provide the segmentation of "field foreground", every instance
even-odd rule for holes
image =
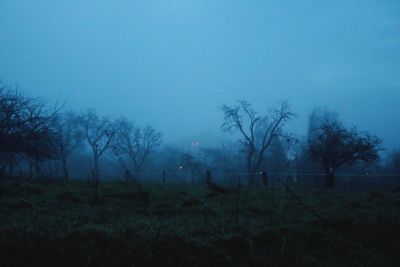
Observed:
[[[300,192],[295,190],[289,192],[284,188],[245,188],[229,191],[184,185],[166,185],[146,184],[142,186],[120,182],[101,183],[98,199],[94,199],[93,191],[83,182],[37,182],[15,181],[0,183],[0,266],[206,266],[400,266],[400,193],[379,193]]]

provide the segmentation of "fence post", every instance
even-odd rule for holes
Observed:
[[[260,171],[261,182],[263,186],[268,186],[268,180],[267,173],[264,171]]]

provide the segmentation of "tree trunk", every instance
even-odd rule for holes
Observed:
[[[166,182],[166,172],[167,171],[163,170],[162,175],[163,176],[162,179],[162,183],[165,184]]]
[[[69,174],[67,166],[67,154],[65,150],[64,144],[62,140],[61,135],[59,140],[60,148],[60,153],[62,165],[63,171],[64,180],[69,180]]]
[[[100,176],[99,171],[98,157],[96,155],[94,158],[94,179],[96,183],[97,183],[100,177],[98,176]]]
[[[211,171],[207,170],[206,173],[205,179],[205,183],[206,185],[210,185],[212,184]]]
[[[253,168],[252,163],[253,157],[252,159],[252,154],[250,155],[248,155],[247,159],[247,163],[248,179],[248,185],[254,185],[255,181]]]
[[[97,201],[98,197],[98,191],[100,175],[99,170],[99,163],[98,165],[99,157],[96,155],[94,155],[94,166],[93,173],[95,194],[95,198]]]
[[[65,180],[69,180],[69,172],[67,166],[66,158],[64,157],[62,157],[62,162],[64,177]]]
[[[265,171],[261,171],[260,174],[261,181],[262,185],[267,187],[268,185],[268,177],[266,172]]]
[[[125,179],[128,183],[130,181],[130,177],[131,177],[130,171],[126,168],[125,169]]]
[[[250,172],[248,176],[248,185],[250,186],[255,184],[255,174],[252,172]]]
[[[193,171],[191,174],[191,182],[193,186],[195,183],[195,174]]]
[[[32,179],[33,177],[33,164],[32,160],[30,160],[29,165],[29,179]]]
[[[333,168],[331,167],[325,167],[325,187],[328,189],[333,189],[334,187],[335,177],[335,173]]]
[[[35,160],[35,175],[36,179],[43,178],[41,174],[42,174],[41,168],[40,164],[41,165],[40,161],[37,157]]]

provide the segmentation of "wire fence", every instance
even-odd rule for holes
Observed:
[[[261,185],[273,187],[280,186],[285,183],[293,187],[302,188],[323,188],[325,185],[325,177],[328,174],[321,172],[298,172],[294,171],[270,172],[263,171],[253,172],[245,172],[241,171],[235,172],[211,171],[199,170],[195,171],[181,170],[167,170],[169,169],[150,172],[145,172],[138,174],[132,174],[105,179],[109,181],[113,180],[126,181],[136,181],[142,183],[181,184],[216,184],[228,187],[235,187],[239,184],[244,186],[247,185]],[[338,188],[354,190],[355,189],[384,189],[400,187],[400,173],[380,173],[368,171],[363,173],[335,173],[335,187]],[[12,180],[23,179],[23,177],[15,176],[0,176],[0,180]]]
[[[266,174],[268,176],[278,176],[280,177],[295,176],[299,177],[304,176],[318,176],[323,177],[327,175],[326,173],[301,172],[269,172],[262,171],[258,172],[233,172],[229,173],[225,172],[210,172],[219,176],[254,176]],[[400,177],[400,173],[396,174],[376,173],[373,174],[369,173],[360,174],[360,173],[356,174],[342,173],[336,173],[335,176],[338,177]],[[176,176],[191,175],[186,172],[184,173],[175,173],[166,171],[165,174],[162,172],[152,172],[142,173],[137,176],[151,177],[152,176],[157,177],[165,175],[171,176],[175,175]]]
[[[134,177],[135,180],[146,183],[151,182],[169,184],[215,184],[232,188],[236,187],[239,185],[245,186],[249,185],[262,186],[267,186],[272,188],[281,187],[285,184],[297,189],[321,189],[325,187],[325,178],[328,174],[321,172],[267,172],[263,171],[255,172],[241,172],[201,171],[193,173],[186,171],[165,171],[143,173]],[[335,188],[352,191],[357,190],[391,190],[400,186],[400,173],[378,173],[367,172],[363,173],[335,173]]]

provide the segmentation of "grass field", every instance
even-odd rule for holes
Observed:
[[[16,181],[0,183],[0,266],[217,266],[400,266],[400,193],[378,193],[302,192],[298,191],[288,192],[283,188],[243,188],[229,192],[213,190],[203,186],[146,184],[141,186],[120,182],[105,182],[100,184],[99,198],[95,201],[91,188],[84,182],[37,182]]]

